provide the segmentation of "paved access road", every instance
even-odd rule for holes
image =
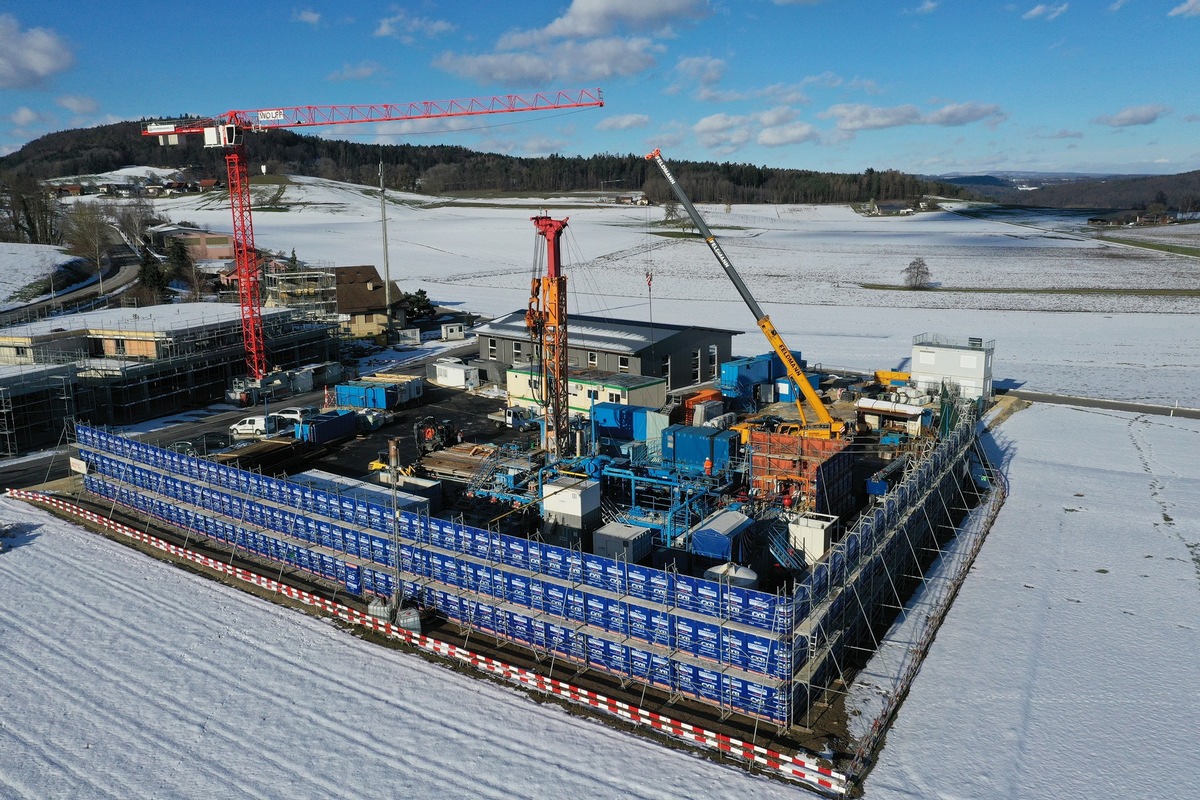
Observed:
[[[1154,415],[1180,417],[1192,419],[1200,419],[1200,409],[1136,403],[1095,398],[1089,398],[1033,392],[1022,390],[1010,390],[1006,394],[1026,401],[1062,405],[1068,405]]]

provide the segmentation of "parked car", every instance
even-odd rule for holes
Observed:
[[[269,435],[273,435],[278,432],[278,422],[274,414],[270,415],[257,415],[244,418],[230,426],[229,431],[230,436],[234,439],[258,438]]]
[[[283,420],[287,420],[290,424],[295,424],[320,414],[320,409],[312,406],[306,406],[302,407],[286,407],[272,412],[272,415],[278,417]]]

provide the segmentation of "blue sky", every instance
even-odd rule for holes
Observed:
[[[0,154],[50,131],[122,120],[281,106],[420,101],[563,89],[601,88],[607,105],[602,109],[343,128],[337,135],[357,141],[448,143],[513,155],[642,153],[659,146],[669,159],[730,161],[791,168],[857,172],[869,167],[932,174],[1013,170],[1140,173],[1174,173],[1200,169],[1200,91],[1197,87],[1197,54],[1200,50],[1200,0],[1113,0],[1040,3],[975,0],[583,0],[531,3],[460,0],[389,2],[110,3],[46,1],[0,4]]]

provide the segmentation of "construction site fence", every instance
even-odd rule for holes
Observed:
[[[152,547],[180,559],[203,566],[237,580],[295,600],[356,626],[374,631],[421,650],[455,662],[467,664],[489,675],[619,719],[636,726],[649,728],[697,747],[717,751],[736,761],[805,786],[828,796],[841,797],[847,793],[847,777],[808,754],[786,754],[694,725],[548,677],[400,627],[357,610],[247,570],[178,546],[77,506],[58,497],[22,490],[10,490],[8,496],[50,507]]]

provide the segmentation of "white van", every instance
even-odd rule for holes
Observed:
[[[278,427],[278,422],[274,415],[267,416],[259,415],[244,418],[230,426],[229,433],[232,439],[242,439],[259,438],[263,436],[276,434]]]

